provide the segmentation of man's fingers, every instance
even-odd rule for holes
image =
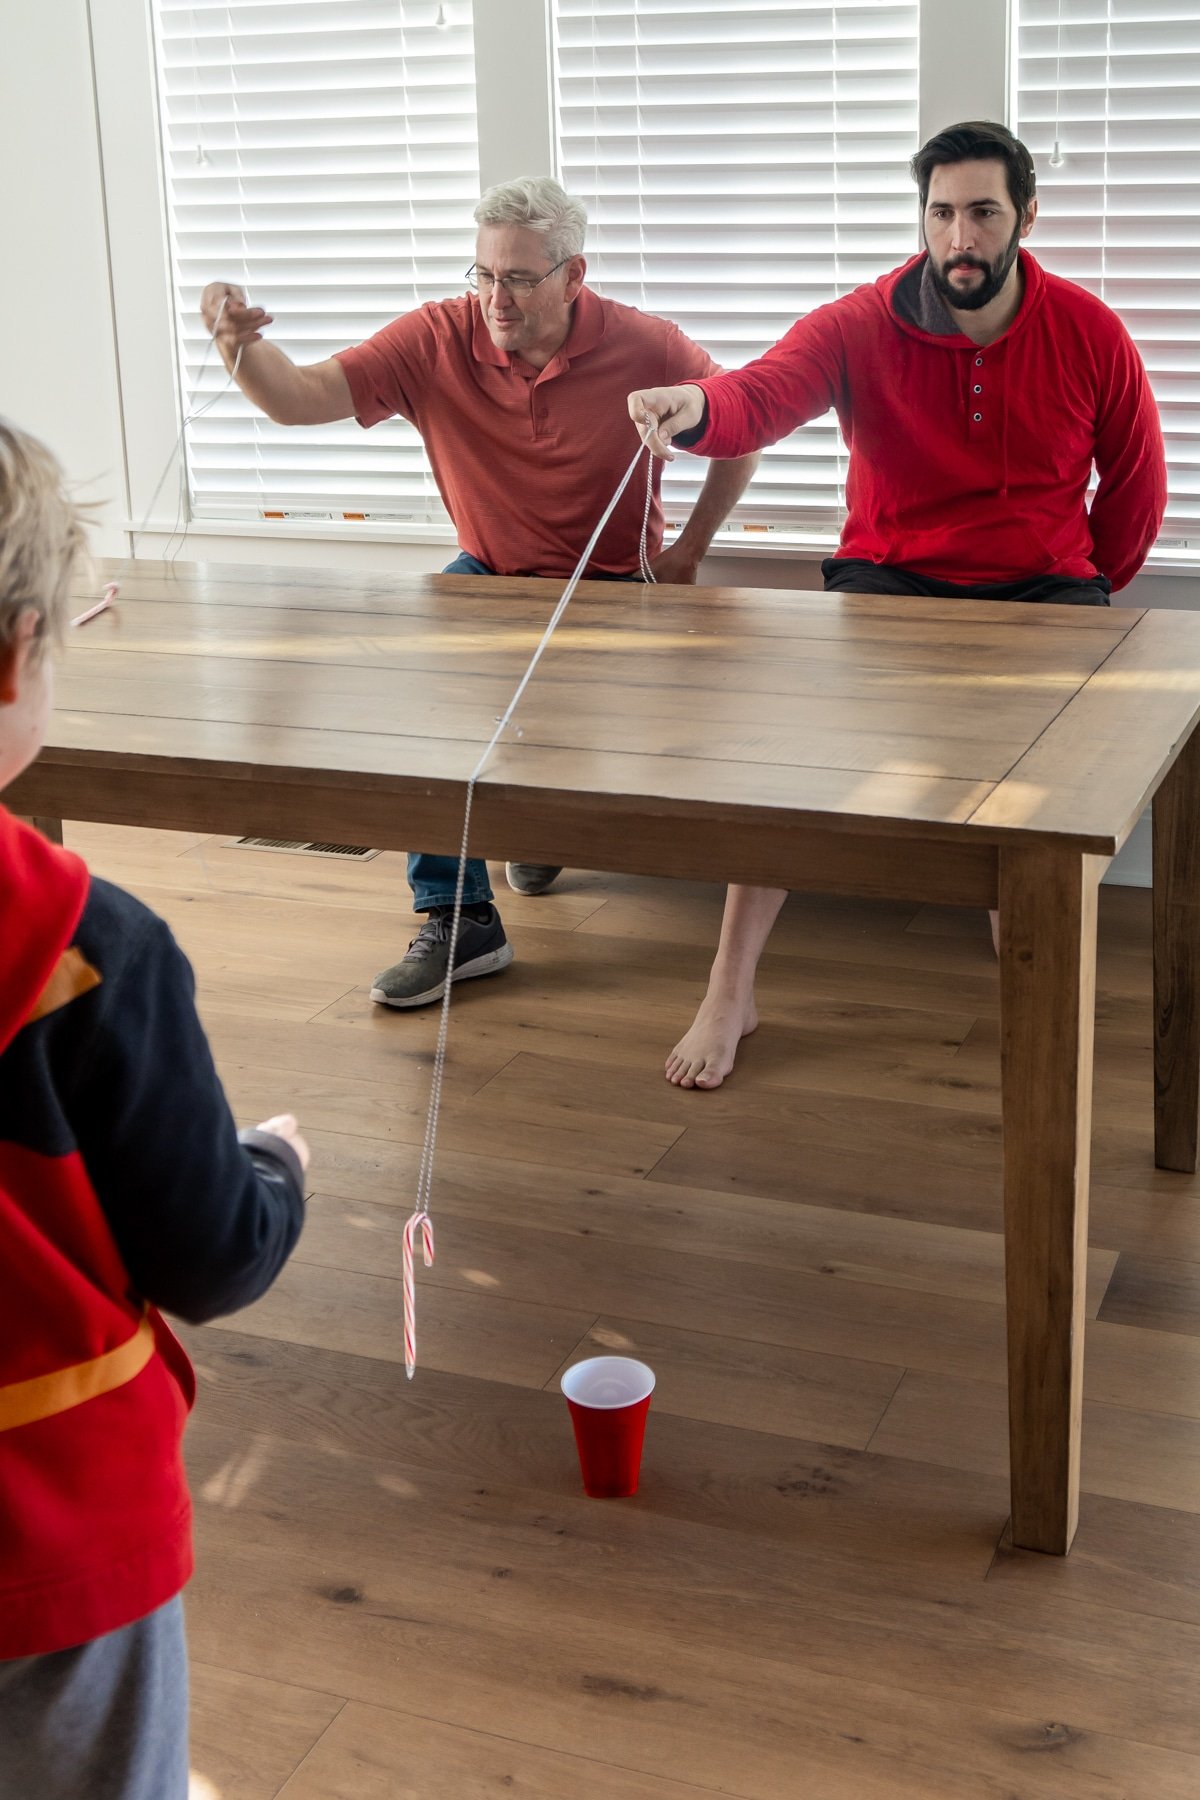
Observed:
[[[674,460],[674,454],[671,448],[671,431],[652,414],[645,414],[643,436],[648,448],[663,460]]]
[[[257,1128],[278,1135],[284,1135],[296,1131],[298,1127],[298,1121],[295,1115],[288,1113],[280,1115],[275,1115],[261,1122]]]
[[[274,322],[272,316],[257,308],[227,308],[221,319],[212,326],[213,333],[226,347],[242,349],[263,339],[263,330]]]
[[[671,449],[672,433],[669,423],[664,420],[664,409],[669,419],[673,415],[671,390],[645,390],[628,395],[629,414],[643,440],[654,455],[664,460],[675,460]]]
[[[213,314],[222,309],[227,311],[232,307],[246,305],[246,296],[243,290],[226,283],[212,283],[207,285],[201,294],[201,310]]]

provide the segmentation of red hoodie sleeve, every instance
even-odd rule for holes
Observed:
[[[694,383],[705,393],[708,407],[707,429],[691,448],[698,454],[721,459],[737,458],[779,441],[799,426],[828,412],[836,403],[844,388],[844,348],[840,302],[825,305],[797,322],[779,342],[758,359],[742,368]]]
[[[1141,358],[1123,325],[1114,317],[1112,352],[1105,371],[1106,389],[1099,408],[1094,459],[1100,481],[1089,514],[1094,563],[1116,591],[1126,586],[1141,567],[1158,534],[1165,511],[1167,483],[1163,441],[1157,409]]]

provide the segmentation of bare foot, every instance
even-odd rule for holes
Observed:
[[[665,1076],[668,1082],[687,1088],[713,1089],[720,1086],[733,1069],[737,1048],[742,1038],[756,1029],[758,1018],[752,997],[744,1003],[706,995],[689,1030],[675,1047],[666,1061]]]

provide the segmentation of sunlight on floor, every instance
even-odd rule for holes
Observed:
[[[629,1351],[636,1349],[635,1341],[611,1327],[597,1327],[589,1334],[596,1344],[612,1350]]]
[[[240,1505],[262,1472],[266,1461],[263,1446],[255,1445],[239,1456],[232,1458],[204,1483],[200,1491],[204,1500],[232,1509]]]
[[[501,1284],[499,1278],[480,1270],[463,1268],[459,1272],[463,1278],[477,1287],[498,1288]]]
[[[401,1499],[411,1500],[420,1499],[420,1490],[413,1482],[398,1474],[389,1471],[375,1474],[376,1484],[385,1491]]]

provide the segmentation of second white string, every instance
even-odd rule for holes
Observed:
[[[554,610],[531,659],[505,711],[498,720],[496,728],[468,778],[449,943],[449,952],[431,1083],[431,1091],[418,1176],[415,1216],[428,1216],[445,1061],[453,975],[464,888],[471,815],[476,784],[504,730],[511,721],[535,669],[573,595],[602,532],[626,488],[642,455],[647,454],[647,490],[639,548],[639,560],[644,581],[656,581],[648,562],[646,542],[652,497],[653,463],[643,439],[592,534]]]

